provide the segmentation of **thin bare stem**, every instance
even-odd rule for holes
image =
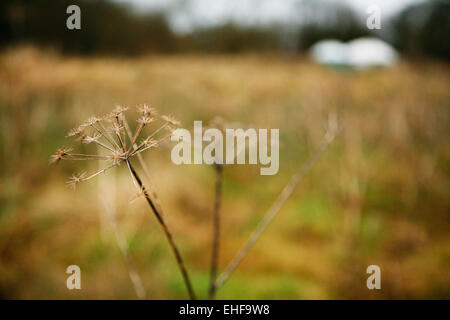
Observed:
[[[98,158],[80,157],[65,157],[61,159],[63,160],[78,161],[95,160],[101,160],[103,161],[112,160],[112,157],[106,158]]]
[[[93,140],[93,142],[102,147],[114,153],[115,151],[115,150],[108,146],[97,140]]]
[[[114,163],[111,165],[102,169],[95,173],[87,177],[82,179],[82,181],[85,181],[91,179],[100,174],[118,165],[120,162],[116,163]]]
[[[214,300],[216,289],[216,282],[217,270],[219,255],[220,228],[220,217],[221,199],[222,189],[223,169],[223,165],[217,164],[215,167],[216,174],[215,195],[214,207],[213,226],[213,240],[211,261],[210,274],[210,279],[209,298]]]
[[[122,138],[120,131],[121,126],[119,116],[115,116],[115,118],[117,125],[117,130],[115,131],[117,138],[118,138],[120,147],[124,153],[126,151],[126,147],[125,143]]]
[[[86,154],[72,153],[68,153],[64,156],[84,157],[93,158],[100,158],[104,159],[108,158],[109,160],[110,156],[102,155],[94,155]]]
[[[319,145],[313,154],[304,165],[294,175],[265,215],[244,245],[234,257],[228,265],[225,270],[218,278],[215,285],[217,291],[221,287],[246,256],[255,243],[260,237],[299,184],[310,170],[317,162],[328,146],[334,139],[337,132],[337,124],[335,120],[329,123],[329,128],[323,140]]]
[[[169,125],[167,124],[169,123],[166,123],[152,133],[149,137],[149,138],[153,138],[155,135]]]
[[[144,151],[153,146],[155,145],[153,144],[150,146],[145,147],[147,148],[142,149],[145,145],[144,141],[143,143],[142,141],[138,146],[134,148],[134,152],[130,155],[132,156],[138,152],[138,151],[140,152]],[[149,140],[154,137],[157,133],[169,125],[166,122],[165,124],[156,130],[149,136],[145,139],[148,140]],[[169,135],[161,139],[160,140],[159,142],[161,142],[171,136]]]
[[[145,123],[140,123],[139,127],[137,128],[134,136],[132,138],[130,134],[128,134],[128,135],[131,142],[130,143],[129,150],[128,148],[127,153],[130,153],[131,150],[135,148],[135,144],[137,139],[142,131],[145,125]],[[128,127],[127,125],[126,127]],[[128,133],[128,130],[127,131]]]
[[[86,160],[109,160],[113,157],[109,156],[94,155],[80,154],[67,154],[62,157],[63,160]]]
[[[136,182],[136,179],[135,179],[130,167],[127,161],[127,166],[130,173],[133,184],[135,186],[136,190],[138,193],[139,194],[143,193],[142,192],[138,186]]]
[[[101,129],[100,129],[95,126],[94,124],[90,124],[91,127],[100,134],[100,136],[105,138],[111,145],[114,149],[115,146],[113,142],[108,138],[107,133],[103,126],[102,127],[100,120],[99,123],[101,126],[105,131],[104,133]],[[107,148],[110,150],[112,149]]]
[[[170,138],[171,135],[167,135],[154,143],[150,145],[145,147],[146,148],[137,149],[131,153],[130,157],[131,157],[137,154],[141,153],[146,150],[160,144],[169,138]]]
[[[119,149],[121,148],[119,146],[113,137],[111,136],[109,132],[102,123],[103,122],[99,122],[100,127],[104,130],[105,134],[104,137],[115,147]]]
[[[141,145],[140,149],[137,149],[133,151],[130,155],[130,157],[131,157],[137,154],[142,153],[142,152],[159,144],[160,141],[155,141],[155,142],[145,147],[142,147]]]
[[[195,300],[196,298],[195,294],[192,287],[188,273],[183,260],[166,223],[156,207],[154,203],[151,199],[140,178],[137,173],[132,166],[129,160],[125,160],[129,168],[141,189],[149,205],[153,211],[167,238],[171,248],[175,255],[178,265],[183,277],[183,279],[187,288],[190,299]]]
[[[154,202],[157,207],[157,208],[161,215],[163,215],[163,211],[159,201],[159,199],[152,184],[151,183],[151,179],[150,175],[149,170],[142,156],[143,155],[139,153],[137,154],[138,160],[144,171],[144,173],[147,179],[147,185],[154,200]],[[127,120],[125,116],[124,118],[124,126],[128,136],[131,141],[132,132]],[[133,149],[136,151],[138,147],[136,141],[132,145]]]

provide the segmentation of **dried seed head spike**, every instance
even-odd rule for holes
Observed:
[[[87,135],[85,132],[81,132],[76,140],[82,142],[83,142],[83,141]]]
[[[169,124],[173,126],[178,127],[180,124],[181,123],[172,116],[170,115],[165,115],[161,116],[163,120],[164,120]]]
[[[136,121],[139,123],[145,125],[149,124],[155,121],[155,118],[149,116],[145,116],[145,115],[141,117]]]
[[[115,109],[111,112],[110,117],[118,117],[124,113],[124,112],[128,110],[128,107],[124,107],[124,106],[117,105]]]
[[[116,134],[120,134],[122,132],[124,128],[123,126],[118,124],[119,123],[113,123],[112,126],[112,131],[116,133]]]
[[[139,105],[137,106],[138,112],[139,112],[144,116],[153,118],[157,116],[157,110],[145,104],[141,105]]]
[[[72,129],[68,132],[67,137],[78,136],[84,133],[83,129],[84,130],[82,126],[78,126],[80,127],[74,128]]]
[[[53,163],[63,160],[107,160],[111,161],[110,166],[97,172],[92,175],[84,177],[84,175],[76,176],[72,176],[71,181],[72,185],[92,178],[112,167],[119,165],[136,155],[148,149],[156,147],[170,136],[167,136],[161,139],[156,139],[155,135],[162,130],[167,129],[172,132],[180,123],[172,116],[163,116],[164,122],[162,126],[151,135],[142,140],[140,144],[133,147],[135,143],[141,136],[143,128],[148,124],[153,123],[156,119],[156,110],[146,105],[139,105],[138,110],[139,114],[138,125],[135,132],[134,137],[130,139],[130,145],[128,148],[124,137],[125,129],[125,116],[123,113],[129,108],[118,106],[109,114],[107,118],[94,116],[89,118],[84,124],[71,130],[68,135],[71,136],[77,136],[77,140],[85,144],[89,144],[94,143],[100,146],[108,152],[106,155],[100,155],[76,153],[78,154],[71,153],[72,149],[64,148],[58,149],[56,153],[51,156],[50,162]],[[103,124],[106,119],[110,121],[108,128]],[[109,146],[100,139],[105,138],[110,144]],[[110,135],[111,131],[115,135]]]
[[[78,174],[73,174],[66,183],[67,183],[68,187],[75,189],[77,185],[83,181],[86,174],[84,171],[83,173],[76,175]]]
[[[99,134],[95,134],[92,136],[88,136],[86,135],[81,138],[81,142],[87,144],[94,142],[95,142],[102,136]]]
[[[51,164],[59,162],[62,159],[70,153],[73,149],[71,148],[61,148],[57,150],[55,154],[53,154],[50,158],[50,162]]]
[[[158,142],[158,141],[151,138],[152,137],[147,137],[149,138],[144,139],[141,144],[146,147],[152,146],[152,145],[156,146]]]
[[[102,121],[108,122],[109,123],[113,121],[114,116],[112,112],[111,112],[107,114],[106,114],[101,117]]]
[[[81,125],[83,127],[92,126],[101,121],[103,119],[93,116],[89,118],[85,123]]]

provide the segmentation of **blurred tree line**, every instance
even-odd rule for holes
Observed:
[[[393,44],[400,50],[414,56],[423,55],[427,55],[445,60],[450,62],[450,0],[434,0],[423,4],[419,4],[411,6],[402,11],[392,22],[392,28],[394,32]]]
[[[160,13],[141,15],[134,14],[126,7],[115,4],[108,1],[76,0],[34,0],[30,1],[14,0],[3,0],[1,4],[0,31],[1,35],[0,45],[4,46],[14,43],[23,42],[56,47],[62,51],[68,53],[95,54],[137,54],[147,52],[173,52],[176,48],[176,37],[170,29],[165,17]],[[66,21],[69,15],[65,10],[72,4],[78,5],[81,9],[81,30],[69,30],[66,26]]]
[[[347,41],[364,36],[377,36],[391,43],[405,54],[413,56],[429,56],[450,61],[450,0],[431,0],[427,2],[410,6],[388,21],[383,20],[383,29],[379,32],[368,30],[365,24],[365,17],[360,17],[347,6],[340,3],[325,3],[321,1],[305,1],[301,9],[308,13],[299,25],[286,27],[280,25],[260,26],[243,26],[231,22],[218,26],[196,28],[188,34],[178,34],[171,29],[164,12],[135,13],[129,7],[108,1],[70,0],[2,0],[0,4],[0,48],[20,43],[31,43],[39,45],[55,47],[65,53],[84,54],[116,54],[131,55],[151,53],[202,52],[208,53],[212,52],[235,53],[249,51],[304,51],[317,41],[330,38]],[[81,30],[71,31],[66,28],[66,8],[73,3],[81,7]]]

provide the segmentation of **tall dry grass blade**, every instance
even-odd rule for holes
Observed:
[[[334,139],[338,129],[337,124],[336,116],[330,116],[329,118],[328,129],[322,141],[313,154],[299,171],[294,175],[265,215],[244,245],[234,257],[228,265],[225,270],[218,278],[215,285],[215,289],[218,290],[226,281],[247,255],[252,247],[260,237],[264,231],[275,217],[282,207],[305,176],[317,162],[328,146]]]

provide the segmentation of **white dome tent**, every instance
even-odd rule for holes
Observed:
[[[314,60],[318,63],[324,65],[349,67],[357,69],[363,69],[380,66],[385,67],[391,67],[395,65],[398,59],[398,55],[395,49],[387,43],[377,38],[361,38],[345,43],[332,39],[319,41],[309,50]]]
[[[343,43],[337,40],[322,40],[313,45],[310,51],[315,61],[320,64],[329,65],[345,65],[348,63],[347,60],[347,46]]]

